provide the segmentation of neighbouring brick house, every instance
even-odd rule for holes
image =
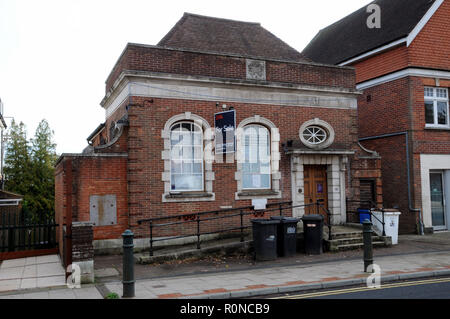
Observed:
[[[398,207],[402,214],[400,218],[400,233],[421,232],[422,224],[425,231],[449,229],[450,215],[450,199],[450,134],[449,111],[450,63],[450,0],[379,0],[372,3],[379,5],[381,12],[381,28],[368,29],[366,22],[369,15],[365,7],[320,31],[302,53],[316,62],[355,67],[357,88],[364,93],[358,97],[358,112],[360,141],[365,146],[378,152],[382,158],[383,192],[384,206]]]
[[[93,221],[95,249],[121,247],[121,234],[128,227],[136,234],[136,247],[148,246],[149,228],[137,224],[140,219],[251,205],[253,199],[267,199],[269,203],[292,200],[294,205],[309,203],[321,198],[332,214],[332,224],[343,224],[346,220],[346,198],[359,200],[360,182],[369,179],[374,182],[371,195],[376,202],[382,202],[380,159],[376,153],[362,148],[358,142],[356,103],[359,94],[355,87],[355,73],[353,68],[313,63],[258,24],[186,14],[157,45],[127,44],[106,81],[106,94],[101,103],[107,118],[88,138],[89,146],[80,154],[63,154],[56,164],[56,213],[60,222],[77,221]],[[231,153],[232,160],[214,150],[214,119],[218,112],[235,110],[236,153]],[[301,216],[305,209],[297,208],[290,212],[295,216]],[[170,235],[182,232],[178,225],[170,229]],[[244,157],[241,163],[233,159],[240,154]],[[154,236],[165,236],[169,233],[159,233]]]

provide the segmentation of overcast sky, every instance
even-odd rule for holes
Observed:
[[[18,122],[23,121],[27,127],[28,137],[32,137],[39,121],[46,118],[53,130],[58,153],[80,153],[87,144],[86,138],[105,118],[104,110],[99,104],[104,96],[106,79],[127,42],[155,45],[186,12],[230,19],[261,23],[261,25],[299,51],[303,49],[319,30],[368,4],[371,0],[344,0],[285,1],[241,0],[214,1],[192,0],[177,1],[125,0],[121,1],[105,0],[32,0],[28,1],[12,0],[0,0],[0,97],[4,104],[4,117],[13,117]],[[12,119],[6,118],[8,125]]]

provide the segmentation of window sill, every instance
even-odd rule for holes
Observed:
[[[202,192],[182,192],[178,193],[170,193],[165,195],[166,198],[191,198],[208,197],[212,197],[213,195],[212,193]]]
[[[257,196],[278,195],[279,192],[278,192],[271,190],[267,189],[269,190],[244,190],[238,193],[238,196]]]
[[[440,126],[430,125],[426,125],[425,128],[427,130],[439,130],[450,131],[450,126]]]
[[[276,198],[281,198],[281,193],[280,191],[268,190],[243,190],[236,193],[235,194],[236,198],[234,199],[239,200],[251,199],[264,198],[269,198],[267,199]]]
[[[200,201],[214,201],[215,199],[215,195],[214,193],[206,192],[181,192],[179,193],[167,193],[163,194],[163,202],[179,202]]]

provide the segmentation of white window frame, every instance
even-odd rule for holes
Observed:
[[[215,201],[215,194],[213,191],[213,181],[215,180],[215,176],[212,167],[214,159],[213,149],[214,145],[214,138],[213,131],[208,122],[203,118],[190,112],[185,112],[180,114],[173,116],[167,120],[161,133],[164,145],[164,147],[161,153],[161,157],[164,163],[164,170],[161,175],[161,178],[164,184],[164,191],[162,195],[162,202],[186,202],[209,201]],[[201,127],[203,134],[203,172],[204,176],[203,181],[204,183],[202,191],[177,191],[171,190],[171,129],[174,124],[184,121],[191,121]]]
[[[192,121],[188,121],[184,120],[185,121],[180,121],[175,123],[171,125],[170,129],[171,135],[173,131],[173,127],[177,125],[181,125],[185,123],[198,127],[202,135],[200,147],[201,145],[201,175],[202,175],[201,179],[202,183],[201,182],[201,187],[197,189],[177,189],[173,190],[172,187],[172,175],[173,177],[172,168],[172,163],[173,159],[171,156],[170,163],[170,170],[171,174],[170,177],[171,191],[174,192],[193,192],[204,191],[204,175],[205,177],[204,170],[204,162],[203,155],[204,151],[203,138],[203,131],[201,126],[196,123]],[[193,158],[191,159],[181,159],[181,163],[187,160],[191,160],[193,164],[195,161],[195,157],[193,152]],[[173,147],[172,143],[172,139],[170,139],[171,143],[171,152]],[[195,147],[195,144],[191,146]]]
[[[320,150],[328,147],[334,142],[335,136],[335,132],[332,126],[328,123],[318,118],[315,118],[308,121],[304,122],[301,126],[299,130],[299,135],[300,139],[304,145],[311,149]],[[325,132],[327,136],[322,142],[318,143],[311,143],[306,139],[304,135],[304,131],[310,127],[317,127],[321,128]]]
[[[271,145],[270,129],[267,127],[258,123],[253,123],[246,125],[243,129],[244,131],[243,136],[245,139],[245,129],[252,127],[261,127],[267,130],[268,137],[268,141],[267,145],[269,154],[269,183],[268,187],[248,188],[244,187],[244,176],[245,174],[243,169],[242,172],[242,190],[270,190],[272,185],[271,178],[272,173],[271,168],[270,161],[271,149]],[[241,144],[243,144],[244,150],[243,149],[245,155],[245,142],[245,141]],[[242,164],[245,164],[245,156],[244,154],[244,163]],[[262,175],[260,174],[250,174],[253,175]],[[258,154],[260,153],[260,149],[258,149]],[[259,134],[258,137],[259,139]]]
[[[450,127],[449,103],[448,89],[440,87],[429,87],[425,86],[424,89],[424,116],[425,114],[425,102],[433,102],[433,123],[426,123],[426,117],[425,120],[425,128],[440,128],[449,129]],[[445,102],[447,106],[447,124],[438,124],[438,102]],[[446,97],[437,97],[437,90],[444,90],[446,93]],[[426,90],[432,90],[434,96],[426,96],[425,93]]]
[[[235,174],[235,179],[237,183],[237,191],[235,194],[235,200],[242,200],[262,198],[273,199],[278,199],[282,198],[282,193],[280,185],[281,173],[279,168],[281,156],[279,151],[280,135],[279,130],[272,121],[258,115],[254,115],[241,121],[238,126],[236,132],[236,160],[237,170]],[[258,190],[243,189],[243,161],[244,157],[243,136],[243,128],[246,126],[251,124],[264,126],[269,129],[270,141],[270,155],[271,189],[256,189]]]

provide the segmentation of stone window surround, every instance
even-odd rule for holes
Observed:
[[[280,135],[278,129],[274,123],[267,119],[258,115],[254,115],[241,121],[238,126],[236,132],[236,154],[237,170],[235,173],[235,179],[237,183],[237,191],[235,194],[235,200],[241,200],[258,198],[277,199],[282,197],[280,185],[281,174],[279,170],[280,154],[279,149]],[[243,151],[242,138],[243,128],[251,124],[257,124],[265,126],[269,129],[270,136],[271,166],[271,189],[259,190],[243,190],[242,183],[242,162],[243,156],[242,149]]]
[[[215,195],[213,192],[213,182],[215,178],[214,173],[212,170],[212,165],[214,157],[212,150],[213,141],[214,137],[209,123],[203,118],[190,112],[186,112],[172,117],[165,123],[164,129],[160,132],[164,142],[164,148],[162,152],[162,158],[164,162],[164,170],[162,174],[162,180],[164,183],[164,192],[162,195],[162,202],[181,202],[204,201],[215,201]],[[203,131],[204,159],[204,192],[172,192],[170,182],[170,159],[171,153],[170,130],[173,125],[180,121],[192,121],[201,127]]]
[[[328,123],[318,118],[314,118],[314,119],[304,122],[301,126],[299,130],[299,137],[303,144],[309,148],[317,150],[326,148],[332,144],[334,140],[335,136],[335,133],[333,127]],[[312,144],[306,141],[303,135],[304,130],[310,126],[318,126],[322,128],[326,131],[328,135],[325,141],[319,144]]]

